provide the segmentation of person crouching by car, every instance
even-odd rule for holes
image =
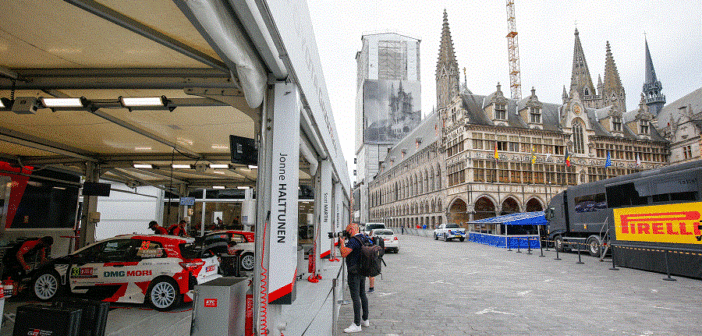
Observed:
[[[156,221],[151,221],[149,224],[149,229],[150,229],[154,231],[154,234],[164,235],[168,234],[168,232],[165,228],[160,226]]]
[[[368,327],[370,323],[368,319],[369,315],[368,300],[365,291],[365,276],[359,274],[358,270],[363,239],[367,239],[367,237],[361,233],[358,224],[351,223],[345,229],[351,238],[346,241],[342,238],[338,239],[341,253],[345,260],[348,272],[348,283],[351,296],[353,303],[354,317],[354,321],[348,328],[344,329],[344,333],[353,333],[362,331],[361,325]]]
[[[4,277],[8,277],[15,281],[19,281],[27,275],[31,269],[31,267],[28,263],[28,261],[34,260],[38,257],[41,264],[47,261],[47,256],[50,252],[50,248],[53,243],[53,238],[50,236],[45,236],[38,239],[31,239],[17,244],[6,253],[3,259],[5,266]]]

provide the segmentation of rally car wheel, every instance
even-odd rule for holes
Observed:
[[[60,282],[60,277],[54,270],[48,270],[41,273],[35,278],[33,288],[34,293],[37,298],[42,301],[47,301],[52,299],[60,293],[62,288]]]
[[[253,254],[251,253],[245,253],[241,255],[240,260],[240,265],[242,270],[247,271],[253,271],[255,263],[255,259]]]
[[[435,232],[434,236],[434,240],[438,240],[438,236]]]
[[[153,280],[149,286],[147,298],[148,298],[150,304],[158,311],[168,311],[180,304],[182,296],[179,292],[177,283],[172,278],[162,277]]]

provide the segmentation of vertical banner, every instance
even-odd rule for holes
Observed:
[[[317,246],[320,258],[324,258],[329,257],[331,249],[330,250],[331,239],[329,238],[327,233],[332,231],[332,185],[332,170],[331,161],[327,159],[320,161],[320,166],[317,174],[320,199],[320,233],[317,237]]]
[[[343,222],[344,217],[342,212],[344,209],[343,204],[344,196],[342,187],[341,183],[334,183],[334,227],[333,232],[339,232],[345,229],[345,228],[348,223]]]
[[[271,175],[271,215],[268,239],[265,243],[270,247],[269,268],[269,289],[268,302],[274,304],[291,304],[295,299],[296,294],[295,283],[297,260],[298,204],[299,170],[300,112],[300,100],[297,88],[294,84],[276,83],[274,88]]]

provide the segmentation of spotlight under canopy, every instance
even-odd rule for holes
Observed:
[[[82,97],[78,98],[40,98],[41,102],[43,106],[48,108],[75,107],[85,107],[87,104],[87,100]]]
[[[167,100],[164,95],[160,97],[120,97],[119,99],[121,104],[126,107],[163,107],[167,105]]]

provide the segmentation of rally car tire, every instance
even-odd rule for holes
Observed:
[[[438,240],[438,236],[435,232],[434,236],[434,240]]]
[[[152,307],[158,311],[168,311],[178,306],[182,301],[183,296],[180,293],[178,284],[172,279],[168,277],[158,277],[151,282],[147,291],[147,299]]]
[[[35,277],[33,282],[32,289],[35,296],[41,301],[48,301],[60,295],[63,291],[63,287],[60,282],[60,277],[56,271],[52,270],[44,270]]]
[[[254,254],[252,253],[245,253],[241,255],[240,260],[240,265],[242,270],[247,271],[252,271],[254,270],[255,262]]]
[[[459,238],[459,241],[462,242],[466,239],[462,237],[463,238]]]

